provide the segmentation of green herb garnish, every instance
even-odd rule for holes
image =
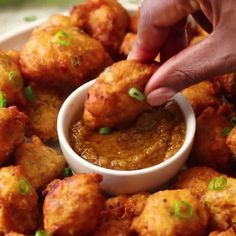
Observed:
[[[144,101],[145,99],[145,95],[140,91],[136,88],[132,87],[134,88],[130,88],[128,92],[129,96],[139,101]]]

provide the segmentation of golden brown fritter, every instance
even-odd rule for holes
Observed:
[[[236,214],[236,179],[232,178],[227,178],[224,176],[227,180],[227,185],[221,190],[210,190],[208,189],[207,193],[203,196],[203,200],[210,214],[211,224],[211,228],[214,230],[226,230],[230,227],[233,227],[235,230]]]
[[[30,85],[31,88],[34,94],[35,98],[33,101],[28,101],[27,106],[23,109],[29,118],[30,122],[27,128],[27,136],[36,135],[44,142],[51,141],[58,141],[57,126],[57,119],[59,111],[64,100],[64,98],[54,89],[43,88],[35,85]]]
[[[74,27],[69,27],[51,26],[53,27],[48,27],[43,30],[36,30],[31,36],[28,42],[24,46],[21,52],[21,56],[20,63],[22,72],[25,77],[38,83],[44,86],[60,88],[64,90],[69,89],[73,89],[90,79],[94,78],[98,74],[108,65],[111,63],[111,59],[100,43]]]
[[[11,59],[12,60],[19,66],[20,54],[20,52],[18,51],[12,50],[8,50],[6,53]]]
[[[0,108],[0,161],[0,167],[3,162],[7,160],[9,156],[14,150],[16,146],[20,144],[24,141],[25,129],[26,124],[28,120],[27,116],[23,113],[18,111],[17,107],[13,106],[14,107],[4,108]]]
[[[129,95],[129,91],[131,88],[135,88],[142,92],[147,82],[152,75],[158,68],[155,64],[147,64],[131,61],[124,60],[114,64],[103,72],[98,78],[95,83],[89,91],[85,105],[83,117],[85,124],[94,129],[102,127],[115,127],[127,122],[134,120],[141,113],[150,108],[145,99],[141,100],[141,101],[134,98]]]
[[[11,231],[11,232],[8,233],[3,236],[26,236],[23,234],[19,233]]]
[[[188,88],[183,90],[182,93],[190,102],[192,106],[196,116],[199,116],[203,110],[210,106],[217,108],[220,104],[221,102],[219,98],[219,87],[217,87],[217,84],[213,83],[210,81],[204,81],[197,84],[193,85]]]
[[[37,28],[37,30],[42,30],[50,26],[54,26],[67,27],[73,26],[72,21],[72,20],[71,16],[69,16],[58,14],[54,14],[56,15],[51,15],[44,23]]]
[[[32,233],[36,229],[37,225],[38,216],[37,203],[38,197],[33,187],[29,183],[23,170],[20,166],[8,166],[0,169],[0,224],[0,231],[7,233],[11,231],[15,231],[21,233]]]
[[[220,173],[211,168],[205,167],[193,167],[182,172],[177,176],[177,180],[174,184],[175,189],[189,189],[193,195],[197,197],[199,200],[204,195],[208,188],[209,182],[214,178],[222,174],[220,174]]]
[[[117,0],[86,0],[84,4],[80,4],[72,8],[71,13],[74,25],[82,29],[92,37],[100,41],[108,53],[114,58],[116,57],[119,52],[119,49],[128,28],[129,24],[129,16],[127,12]]]
[[[128,56],[128,54],[129,54],[136,39],[136,34],[132,33],[127,33],[125,36],[125,37],[121,45],[120,49],[120,53],[126,56]]]
[[[226,144],[226,138],[224,134],[224,129],[230,125],[230,124],[226,117],[221,114],[211,107],[204,110],[197,120],[196,133],[191,154],[190,153],[189,164],[194,165],[206,166],[211,167],[219,171],[226,172],[230,169],[232,162],[232,154],[230,150]]]
[[[86,235],[93,232],[98,222],[103,205],[104,201],[99,184],[102,179],[102,176],[95,174],[78,174],[71,177],[66,178],[62,180],[55,180],[54,183],[50,184],[49,192],[46,196],[43,207],[44,221],[44,228],[50,235],[65,236],[65,235],[69,236]]]
[[[62,171],[65,167],[65,161],[63,156],[58,154],[54,149],[47,146],[43,144],[41,140],[37,136],[33,136],[31,142],[26,142],[17,147],[14,153],[15,163],[22,166],[32,186],[36,189],[40,189],[41,190],[55,178],[59,178]]]
[[[130,19],[130,23],[129,30],[134,33],[136,34],[138,30],[138,27],[140,19],[140,10],[138,10],[132,15],[131,15]]]
[[[210,233],[209,236],[236,236],[236,234],[233,229],[234,228],[229,228],[229,229],[225,231],[220,231],[222,232],[218,231],[215,231]]]
[[[234,156],[235,158],[236,156],[236,127],[234,127],[230,132],[228,136],[227,135],[226,143],[227,145],[230,149]]]
[[[170,190],[162,191],[152,194],[148,199],[140,216],[136,217],[133,222],[131,226],[131,230],[138,233],[139,236],[152,236],[156,235],[161,236],[184,236],[199,235],[197,236],[205,235],[208,223],[209,216],[204,206],[198,199],[193,196],[189,190],[183,189],[185,190]]]
[[[25,103],[25,101],[23,93],[23,80],[19,69],[18,66],[12,58],[7,55],[7,54],[0,50],[0,90],[1,96],[3,96],[6,102],[6,106],[13,105],[21,105]]]

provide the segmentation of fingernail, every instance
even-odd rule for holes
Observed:
[[[171,89],[166,87],[162,87],[162,88],[157,89],[147,95],[147,102],[152,106],[158,106],[164,104],[166,102],[176,94],[176,91],[175,91]]]

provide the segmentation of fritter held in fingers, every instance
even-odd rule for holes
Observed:
[[[129,24],[129,17],[128,13],[117,0],[86,0],[84,4],[80,4],[72,8],[71,13],[74,25],[82,29],[92,37],[100,41],[108,53],[114,58],[116,57],[119,52],[120,46],[127,31]]]
[[[198,117],[197,122],[195,139],[193,145],[192,151],[188,160],[190,165],[195,165],[206,166],[211,167],[219,171],[226,172],[230,170],[233,161],[232,154],[229,148],[226,144],[226,139],[225,132],[230,125],[230,123],[226,117],[218,112],[213,107],[209,107],[204,110],[202,114]]]
[[[215,231],[210,233],[209,236],[236,236],[236,234],[234,230],[232,229],[234,228],[230,228],[225,231]]]
[[[45,199],[43,207],[44,221],[44,228],[50,235],[65,236],[65,235],[70,236],[85,235],[89,234],[93,232],[98,222],[102,209],[104,205],[104,201],[99,184],[102,179],[101,175],[95,174],[78,174],[71,177],[66,178],[63,180],[56,180],[49,185],[49,189]]]
[[[4,52],[0,50],[0,91],[1,103],[0,107],[2,107],[12,105],[21,105],[25,103],[25,101],[23,93],[23,80],[19,69],[18,66],[14,60],[5,53]]]
[[[228,136],[227,135],[226,143],[228,147],[229,147],[235,158],[236,158],[236,127],[234,127],[230,132]]]
[[[205,167],[194,167],[184,171],[178,175],[177,180],[174,184],[175,189],[189,189],[193,195],[197,197],[199,200],[207,191],[210,180],[214,178],[221,175],[220,173],[211,168]]]
[[[227,177],[222,175],[211,180],[208,187],[208,191],[206,193],[203,197],[202,200],[205,204],[210,214],[211,224],[211,230],[226,230],[230,227],[236,228],[235,224],[236,220],[236,179]]]
[[[44,142],[49,141],[57,141],[58,139],[57,128],[56,128],[58,113],[62,104],[64,100],[62,96],[55,89],[43,88],[39,86],[29,85],[24,89],[30,93],[27,96],[27,106],[23,109],[28,116],[30,121],[27,127],[27,136],[36,135]]]
[[[132,33],[127,33],[124,39],[120,48],[120,53],[126,56],[128,56],[136,39],[136,34]]]
[[[114,64],[103,72],[98,78],[96,82],[89,91],[85,104],[85,110],[84,108],[83,118],[86,125],[94,129],[102,127],[116,127],[133,120],[140,114],[150,108],[146,101],[143,93],[145,85],[152,75],[158,68],[155,64],[143,64],[138,62],[125,60]]]
[[[111,59],[100,43],[74,27],[68,27],[52,26],[46,28],[43,30],[38,30],[34,31],[29,40],[24,46],[21,52],[20,64],[23,75],[28,79],[33,80],[37,83],[49,87],[56,87],[65,90],[72,90],[88,80],[93,78],[99,74],[105,67],[111,63]]]
[[[136,34],[137,33],[140,20],[140,10],[138,10],[132,15],[131,15],[130,19],[130,23],[129,30],[134,33]]]
[[[135,232],[140,236],[154,235],[157,236],[187,236],[196,235],[201,236],[205,235],[207,229],[209,217],[204,205],[196,198],[193,196],[189,190],[184,189],[184,190],[171,190],[162,191],[155,193],[149,197],[140,216],[136,217],[133,222],[131,226],[131,230]]]
[[[26,123],[27,123],[28,119],[26,115],[18,110],[17,107],[10,107],[8,108],[0,108],[0,161],[0,165],[5,161],[7,160],[9,156],[14,150],[17,145],[21,144],[24,140]]]
[[[7,167],[4,167],[0,169],[0,225],[0,231],[7,233],[11,231],[28,234],[34,232],[37,227],[38,214],[37,203],[38,197],[34,189],[31,185],[23,171],[23,169],[19,166],[11,166]]]
[[[65,161],[62,155],[60,155],[53,149],[43,144],[39,138],[33,135],[31,142],[24,143],[17,147],[14,153],[15,160],[15,164],[22,166],[32,186],[37,190],[41,190],[55,178],[59,178],[61,173],[65,166]]]
[[[221,103],[220,98],[219,87],[215,84],[210,81],[204,81],[197,84],[193,85],[188,88],[183,90],[182,93],[190,102],[197,117],[198,116],[199,116],[203,110],[210,106],[217,108]]]

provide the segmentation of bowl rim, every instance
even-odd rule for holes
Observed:
[[[64,123],[69,108],[70,110],[70,104],[77,99],[82,92],[87,92],[90,87],[95,83],[96,79],[88,82],[79,87],[74,91],[70,94],[64,102],[60,110],[58,115],[57,126],[58,136],[61,149],[65,149],[70,157],[76,161],[79,165],[80,163],[85,166],[92,171],[101,173],[105,175],[122,176],[133,176],[157,171],[158,169],[162,169],[172,164],[180,158],[187,151],[189,146],[191,146],[194,138],[196,127],[196,118],[192,107],[185,97],[181,94],[177,93],[173,98],[177,103],[179,105],[184,116],[186,127],[185,140],[181,147],[173,156],[162,162],[156,165],[149,167],[141,169],[133,170],[116,170],[98,166],[84,159],[80,156],[74,151],[66,137]]]

